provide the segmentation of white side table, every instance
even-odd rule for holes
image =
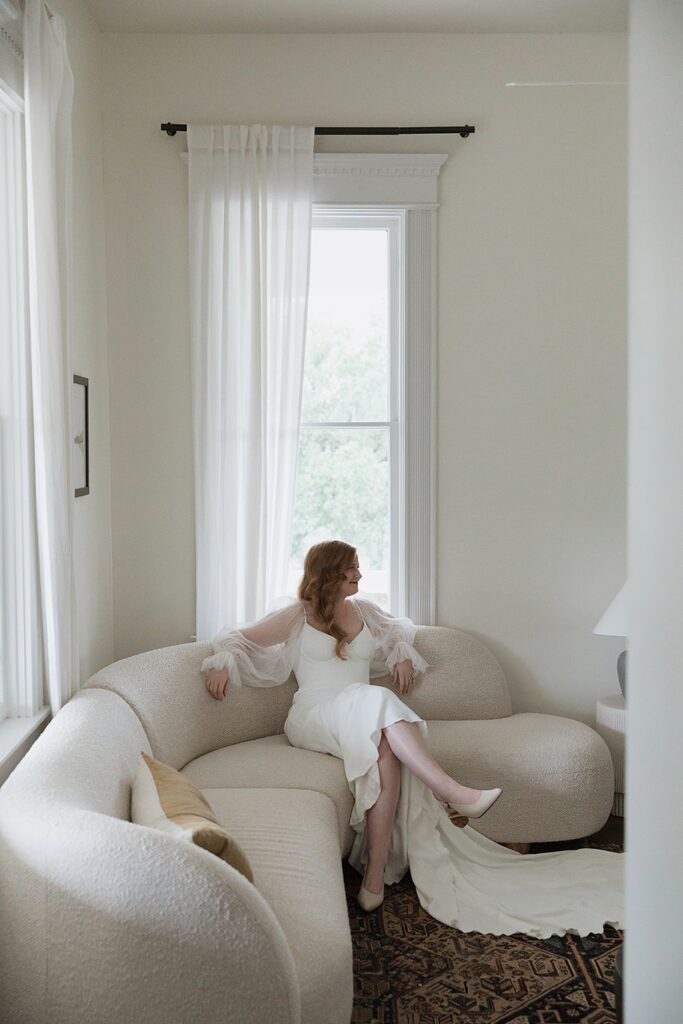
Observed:
[[[596,731],[602,736],[611,752],[615,776],[615,793],[612,811],[614,815],[623,817],[624,813],[626,711],[624,698],[622,694],[599,698],[596,704]]]

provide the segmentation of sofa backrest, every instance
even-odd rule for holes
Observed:
[[[208,643],[194,643],[163,648],[130,657],[102,669],[85,684],[85,688],[109,689],[121,696],[139,716],[155,757],[179,769],[198,756],[227,745],[281,733],[297,686],[293,676],[282,685],[271,688],[254,688],[246,685],[237,690],[229,690],[225,701],[218,702],[207,692],[200,666],[212,649]],[[421,627],[416,636],[416,646],[431,666],[415,692],[404,701],[425,719],[462,720],[507,717],[511,712],[509,692],[502,670],[491,652],[473,636],[462,631],[440,627]],[[381,683],[391,687],[388,677]]]
[[[430,666],[413,692],[402,700],[426,720],[484,720],[510,717],[512,710],[509,688],[503,670],[492,652],[472,634],[456,629],[444,627],[421,627],[416,634],[415,645]]]
[[[224,746],[270,735],[281,733],[296,687],[293,678],[281,686],[259,689],[246,686],[229,692],[225,701],[218,702],[207,691],[200,665],[213,651],[209,643],[192,643],[163,648],[133,656],[115,663],[103,669],[86,682],[84,688],[104,688],[119,694],[136,712],[147,734],[154,757],[178,769],[202,754]]]
[[[130,795],[140,751],[152,752],[137,715],[118,695],[96,690],[80,691],[68,701],[21,760],[0,791],[3,797],[26,807],[75,808],[128,821],[130,817]]]

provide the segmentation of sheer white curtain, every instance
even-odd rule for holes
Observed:
[[[23,100],[0,80],[0,276],[0,717],[32,717],[42,706],[42,667],[36,537],[32,420],[27,320],[26,269],[26,245],[24,135]]]
[[[68,347],[68,280],[71,183],[71,116],[73,93],[73,78],[66,50],[66,34],[63,19],[49,12],[42,0],[25,0],[24,47],[27,185],[29,310],[37,528],[45,669],[51,708],[54,714],[78,688],[78,661],[72,543],[72,517],[70,383],[71,374]]]
[[[188,126],[190,267],[191,281],[196,534],[197,638],[213,638],[223,626],[260,618],[270,601],[286,591],[302,388],[311,227],[314,129],[310,127]]]

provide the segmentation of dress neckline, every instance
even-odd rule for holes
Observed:
[[[313,627],[306,619],[304,625],[315,632],[336,641],[337,638],[331,634]],[[357,640],[366,628],[366,624],[363,620],[363,624],[358,634],[351,640],[346,642],[348,647]]]

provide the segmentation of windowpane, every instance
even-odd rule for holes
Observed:
[[[387,608],[389,593],[389,428],[313,429],[302,429],[299,453],[289,592],[294,592],[300,578],[305,553],[312,544],[328,539],[343,539],[357,547],[362,575],[360,592]]]
[[[388,419],[388,235],[385,228],[347,229],[317,228],[312,233],[311,267],[302,414],[302,422],[321,422],[384,421]]]

